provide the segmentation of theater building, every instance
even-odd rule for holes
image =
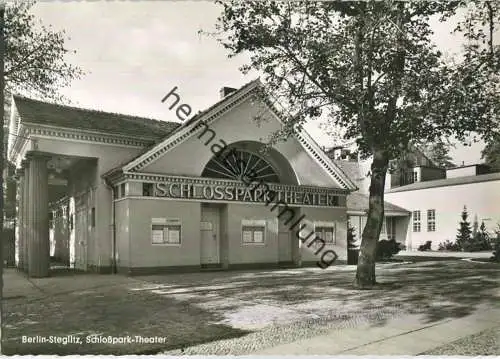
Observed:
[[[255,80],[237,90],[224,88],[220,101],[208,109],[189,118],[191,110],[173,90],[163,101],[171,118],[185,116],[184,123],[153,120],[52,104],[15,96],[9,131],[8,159],[16,165],[18,182],[18,206],[16,255],[18,267],[36,278],[50,275],[50,258],[79,270],[129,274],[188,269],[292,266],[330,264],[335,254],[337,264],[346,260],[346,196],[357,187],[304,131],[268,150],[261,150],[268,136],[281,128],[282,122],[274,108],[258,96],[261,83]]]

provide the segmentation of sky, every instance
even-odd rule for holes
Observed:
[[[198,34],[199,30],[211,31],[220,12],[219,7],[208,1],[72,1],[38,2],[31,11],[44,25],[50,25],[57,30],[64,30],[69,38],[66,42],[67,47],[77,52],[67,57],[68,62],[83,69],[87,75],[61,91],[75,106],[93,109],[134,115],[168,121],[177,121],[176,114],[160,101],[175,85],[182,102],[190,105],[194,113],[203,110],[219,100],[219,89],[224,86],[237,88],[257,77],[256,72],[245,76],[237,69],[246,62],[245,56],[228,59],[226,50],[212,38]],[[450,153],[457,165],[479,163],[483,143],[465,147],[458,144]],[[446,53],[453,54],[460,50],[460,41],[449,33],[450,29],[435,22],[435,42]],[[321,146],[330,147],[336,144],[319,127],[318,121],[305,125],[306,129]]]

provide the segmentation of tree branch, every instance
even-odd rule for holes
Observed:
[[[404,3],[399,2],[397,5],[398,11],[396,21],[396,53],[393,61],[391,74],[392,90],[387,106],[385,118],[385,126],[389,128],[396,114],[397,99],[399,97],[402,84],[402,78],[404,74],[405,55],[404,38],[405,35],[403,29]]]
[[[12,67],[7,71],[5,72],[5,76],[7,76],[13,72],[17,71],[23,67],[26,64],[29,57],[36,53],[36,52],[42,48],[43,44],[44,43],[41,43],[20,60],[17,65]]]
[[[300,69],[307,77],[314,84],[329,97],[330,97],[341,103],[345,106],[349,108],[353,109],[355,108],[354,104],[350,101],[343,97],[338,94],[333,94],[321,84],[309,71],[304,65],[290,49],[285,44],[282,48],[289,57]]]
[[[494,27],[494,11],[493,9],[490,1],[486,1],[485,3],[488,9],[489,25],[489,44],[491,61],[493,61],[494,51],[493,41]]]

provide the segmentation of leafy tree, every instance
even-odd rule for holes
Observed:
[[[36,1],[17,1],[7,4],[5,16],[5,39],[6,43],[5,64],[5,80],[6,92],[19,93],[41,98],[57,100],[66,100],[57,92],[60,88],[68,85],[74,80],[80,78],[83,73],[81,69],[66,62],[64,57],[70,52],[64,44],[66,36],[64,31],[55,31],[35,20],[34,15],[29,12]]]
[[[484,148],[481,153],[482,159],[484,159],[485,163],[489,165],[492,169],[496,171],[500,171],[500,135],[491,138]]]
[[[66,38],[64,31],[55,31],[36,21],[30,10],[36,1],[8,1],[5,11],[4,35],[5,41],[4,76],[5,82],[4,123],[9,124],[11,106],[11,93],[21,94],[37,98],[68,102],[70,102],[57,91],[62,87],[69,85],[73,80],[80,78],[84,73],[81,69],[66,62],[65,57],[70,51],[65,47],[64,42]],[[8,219],[15,217],[15,187],[14,170],[13,165],[5,162],[8,168],[7,172],[4,208]]]
[[[324,116],[330,119],[332,126],[343,127],[345,140],[355,139],[362,156],[372,156],[371,177],[367,223],[363,232],[355,284],[361,288],[370,288],[376,283],[375,270],[375,255],[384,215],[384,185],[390,158],[397,158],[412,145],[434,142],[439,139],[453,136],[465,142],[472,130],[486,138],[497,128],[500,104],[497,94],[497,71],[498,51],[482,51],[489,46],[474,29],[481,25],[471,21],[466,29],[458,28],[469,41],[464,57],[454,62],[446,61],[431,40],[430,18],[438,15],[443,22],[468,5],[461,2],[406,2],[384,1],[352,2],[282,2],[229,0],[216,2],[223,7],[213,34],[228,51],[230,57],[243,53],[250,53],[249,63],[241,68],[244,73],[252,69],[262,72],[267,87],[263,95],[282,106],[278,109],[284,119],[284,127],[270,137],[270,145],[284,139],[301,130],[304,122]],[[487,16],[489,13],[479,1],[473,3],[476,16]],[[494,20],[498,19],[498,4],[490,3]]]
[[[426,146],[426,153],[431,161],[437,166],[441,168],[451,168],[456,166],[452,161],[452,159],[449,155],[450,145],[447,144],[441,141],[436,142],[436,143]]]
[[[458,233],[456,237],[456,241],[458,245],[462,250],[466,250],[470,244],[472,231],[471,229],[470,222],[467,221],[468,217],[468,214],[466,206],[464,206],[461,216],[461,220],[459,224],[459,226]]]

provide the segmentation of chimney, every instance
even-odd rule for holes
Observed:
[[[235,88],[227,87],[222,87],[220,90],[220,99],[222,99],[234,92],[237,90]]]

